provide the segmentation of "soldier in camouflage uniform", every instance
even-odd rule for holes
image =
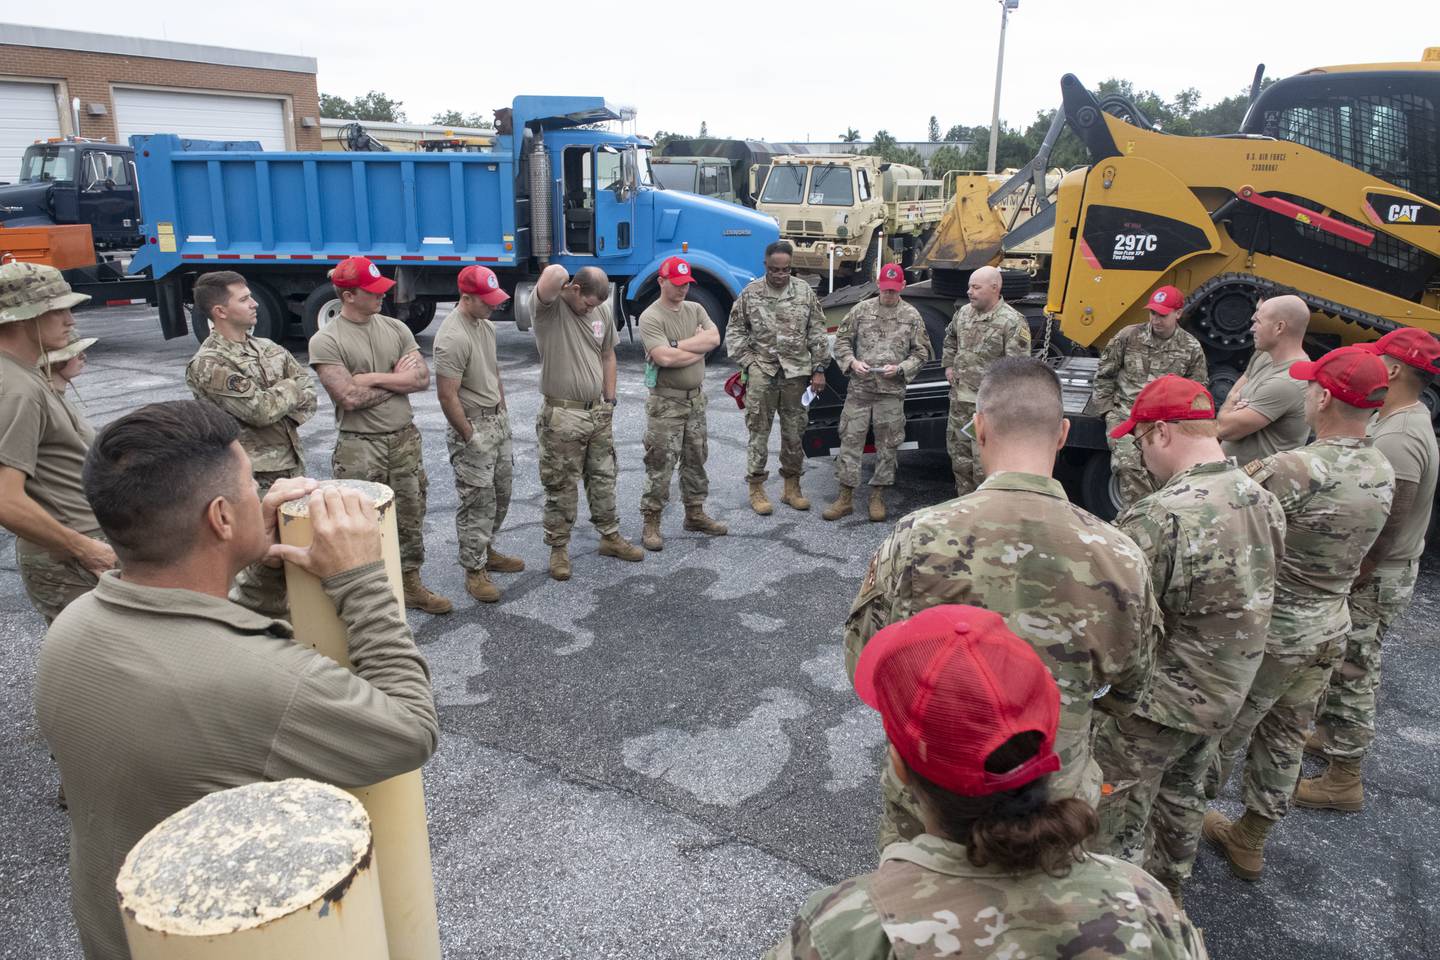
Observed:
[[[907,515],[876,552],[844,628],[846,663],[851,675],[865,643],[883,627],[937,604],[960,603],[981,606],[1005,616],[1011,629],[1034,647],[1051,670],[1060,688],[1062,707],[1058,752],[1064,765],[1051,786],[1056,796],[1077,796],[1094,806],[1099,800],[1101,777],[1090,751],[1093,708],[1120,715],[1133,711],[1146,686],[1159,614],[1143,554],[1129,537],[1068,501],[1061,484],[1050,476],[1055,456],[1067,433],[1058,378],[1043,362],[1029,358],[1005,358],[992,366],[978,393],[977,440],[988,478],[974,494]],[[921,829],[913,797],[887,771],[881,776],[885,803],[880,845],[915,836]]]
[[[987,368],[1000,357],[1027,357],[1032,349],[1028,321],[1001,298],[1001,273],[989,266],[974,270],[969,281],[969,302],[958,309],[947,328],[943,344],[942,363],[950,389],[947,445],[955,478],[957,497],[974,491],[984,477],[975,441],[963,431],[976,413],[976,394]]]
[[[1043,661],[992,612],[969,606],[938,606],[883,629],[862,653],[855,677],[860,699],[880,712],[890,747],[887,766],[919,796],[925,832],[884,849],[879,868],[811,895],[786,937],[766,954],[767,960],[928,960],[948,957],[1037,958],[1087,957],[1205,958],[1204,942],[1162,886],[1136,866],[1111,857],[1085,852],[1081,845],[1094,828],[1094,815],[1080,800],[1053,795],[1047,774],[1060,766],[1054,748],[1060,707],[1058,690]]]
[[[829,522],[853,513],[853,493],[859,482],[860,464],[867,434],[873,426],[877,462],[870,483],[869,519],[875,523],[887,518],[882,491],[894,483],[897,450],[905,435],[904,400],[906,385],[930,356],[930,345],[923,319],[914,307],[900,300],[905,281],[903,269],[897,264],[887,264],[880,270],[878,297],[862,301],[848,312],[835,339],[834,354],[837,365],[850,378],[840,424],[841,451],[835,462],[839,496],[821,515]]]
[[[48,351],[65,349],[75,322],[70,310],[90,298],[73,292],[58,270],[45,265],[9,261],[0,265],[0,525],[15,535],[18,570],[29,599],[48,624],[74,599],[94,587],[99,574],[116,566],[115,554],[101,532],[83,489],[82,469],[94,432],[82,414],[54,391],[40,368]]]
[[[568,543],[577,514],[578,485],[583,479],[593,525],[601,536],[598,554],[632,562],[643,561],[645,552],[620,535],[615,489],[618,466],[613,437],[613,418],[618,399],[615,348],[616,328],[608,302],[610,280],[599,267],[582,267],[573,278],[557,263],[543,270],[532,295],[533,330],[541,360],[540,386],[542,401],[536,424],[540,478],[545,494],[543,521],[545,543],[551,547],[549,574],[559,582],[571,577]]]
[[[1367,351],[1348,346],[1332,351],[1317,361],[1298,361],[1289,368],[1294,379],[1308,381],[1305,400],[1306,419],[1317,435],[1313,443],[1246,464],[1245,471],[1279,498],[1288,522],[1284,551],[1277,575],[1271,622],[1263,658],[1237,719],[1222,740],[1209,789],[1211,796],[1224,784],[1239,753],[1247,750],[1243,791],[1245,814],[1234,824],[1214,809],[1205,815],[1202,835],[1222,849],[1237,877],[1258,880],[1263,868],[1263,846],[1272,828],[1286,813],[1298,779],[1306,733],[1333,668],[1343,654],[1350,623],[1346,602],[1362,562],[1385,524],[1394,493],[1394,469],[1365,435],[1370,411],[1381,406],[1388,379],[1383,363]]]
[[[394,490],[405,606],[438,615],[448,614],[454,608],[449,600],[427,589],[419,574],[424,561],[424,528],[428,486],[421,435],[415,424],[408,395],[429,388],[430,373],[412,332],[401,322],[379,313],[384,296],[396,282],[387,278],[365,257],[350,257],[336,265],[329,276],[342,303],[340,315],[316,333],[309,342],[309,360],[334,404],[338,430],[331,472],[336,479],[357,479],[383,483]]]
[[[709,488],[705,465],[709,454],[704,387],[705,355],[720,344],[719,332],[699,302],[685,300],[688,288],[695,281],[689,263],[680,257],[669,257],[659,267],[659,298],[643,312],[638,325],[647,357],[646,379],[651,391],[646,403],[646,430],[644,438],[646,483],[640,504],[644,525],[641,545],[650,550],[663,550],[660,521],[678,463],[682,498],[685,508],[684,529],[712,536],[727,535],[728,527],[705,514],[704,504]]]
[[[1093,396],[1095,409],[1106,417],[1107,431],[1112,432],[1128,416],[1138,394],[1146,384],[1166,375],[1175,375],[1205,385],[1209,382],[1204,350],[1194,336],[1178,327],[1185,299],[1177,287],[1165,286],[1156,290],[1147,304],[1148,322],[1125,327],[1113,336],[1104,349],[1095,377]],[[1108,438],[1111,454],[1111,470],[1117,481],[1122,507],[1130,505],[1157,488],[1142,462],[1134,438],[1126,436]]]
[[[1363,808],[1362,762],[1374,737],[1376,693],[1380,679],[1381,643],[1388,628],[1409,608],[1432,509],[1440,457],[1430,416],[1420,397],[1440,370],[1440,345],[1430,333],[1416,328],[1401,328],[1364,347],[1383,361],[1390,379],[1384,405],[1367,432],[1396,472],[1395,494],[1389,518],[1363,564],[1349,598],[1351,628],[1343,661],[1334,669],[1314,736],[1305,749],[1323,754],[1329,763],[1322,776],[1300,781],[1294,800],[1297,806],[1353,811]]]
[[[759,515],[769,515],[774,510],[764,490],[769,438],[775,416],[779,414],[781,433],[780,472],[785,481],[781,501],[798,510],[807,510],[810,504],[801,491],[800,480],[804,460],[801,439],[808,420],[808,409],[801,401],[807,386],[818,394],[825,386],[825,370],[829,362],[825,317],[814,293],[806,282],[791,275],[792,246],[782,239],[766,246],[764,277],[749,283],[732,306],[726,336],[727,353],[739,366],[746,386],[745,413],[748,432],[747,471],[751,507]]]
[[[1128,419],[1111,431],[1112,438],[1139,435],[1138,450],[1144,466],[1163,486],[1131,506],[1115,522],[1148,557],[1151,579],[1165,619],[1152,680],[1133,715],[1102,719],[1094,743],[1095,758],[1112,790],[1100,802],[1102,830],[1096,847],[1148,869],[1179,901],[1181,887],[1193,864],[1206,805],[1205,782],[1219,739],[1235,719],[1262,658],[1270,616],[1277,557],[1284,548],[1285,517],[1277,499],[1224,457],[1216,436],[1214,400],[1200,383],[1167,374],[1139,390]]]
[[[39,366],[55,392],[70,406],[68,394],[74,381],[87,365],[87,351],[97,343],[99,338],[93,337],[78,338],[72,330],[68,344],[59,350],[46,352]],[[78,398],[78,386],[75,391]],[[77,409],[75,414],[80,415]]]
[[[512,492],[513,460],[510,423],[498,366],[492,312],[510,298],[491,269],[474,264],[463,269],[456,280],[461,299],[439,327],[433,347],[438,399],[448,425],[446,437],[459,503],[456,516],[459,563],[466,573],[466,592],[480,602],[496,603],[502,594],[488,573],[524,571],[524,561],[495,550],[494,540],[505,520]]]
[[[277,479],[304,475],[304,455],[297,429],[316,413],[316,391],[311,376],[283,346],[251,334],[257,319],[257,305],[243,276],[230,270],[203,274],[193,286],[196,311],[210,320],[212,331],[186,367],[186,383],[197,400],[218,406],[241,424],[239,442],[249,456],[261,499]]]

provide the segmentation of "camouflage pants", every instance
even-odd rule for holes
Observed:
[[[911,840],[925,831],[918,802],[912,791],[898,779],[886,753],[881,778],[883,806],[878,834],[878,847],[881,852],[892,843]]]
[[[1222,738],[1207,784],[1207,795],[1213,798],[1227,781],[1240,752],[1245,751],[1245,771],[1242,795],[1246,808],[1274,821],[1285,817],[1299,777],[1304,743],[1320,697],[1325,692],[1338,650],[1338,644],[1330,644],[1315,653],[1278,655],[1266,652],[1245,701],[1232,727]]]
[[[809,382],[809,377],[784,377],[779,373],[772,375],[753,363],[748,369],[745,397],[745,418],[749,436],[747,454],[747,481],[764,481],[768,476],[766,469],[770,433],[778,411],[781,437],[780,472],[781,477],[800,477],[803,469],[802,435],[808,423],[808,409],[800,402]]]
[[[1373,741],[1375,730],[1376,695],[1380,681],[1382,641],[1391,624],[1409,607],[1415,585],[1418,563],[1409,562],[1404,564],[1380,567],[1364,582],[1353,587],[1349,602],[1352,629],[1347,637],[1344,661],[1334,670],[1318,719],[1329,731],[1324,753],[1331,759],[1361,760]]]
[[[682,504],[690,505],[703,504],[708,495],[708,478],[706,472],[708,441],[706,413],[707,401],[703,391],[697,391],[688,400],[652,392],[646,402],[646,429],[644,437],[644,458],[646,481],[640,504],[642,514],[661,514],[669,498],[671,481],[678,464]]]
[[[93,589],[99,578],[73,558],[57,558],[48,551],[16,537],[17,567],[26,593],[32,604],[49,625],[70,602]],[[93,531],[87,535],[103,542],[109,542],[101,531]]]
[[[1101,716],[1092,752],[1114,792],[1099,802],[1101,826],[1094,848],[1141,866],[1173,891],[1191,874],[1206,807],[1206,781],[1219,740],[1215,736],[1176,729],[1135,715],[1125,717]]]
[[[332,458],[332,475],[338,479],[359,479],[386,484],[393,490],[396,500],[396,514],[402,572],[418,571],[424,562],[424,525],[427,501],[428,478],[424,469],[422,439],[418,429],[413,423],[398,431],[378,435],[340,431]]]
[[[502,408],[497,412],[471,418],[472,435],[468,443],[451,427],[447,427],[447,449],[454,474],[458,503],[456,518],[459,566],[475,572],[484,569],[490,544],[498,533],[507,514],[512,492],[513,466],[512,438],[508,412]]]
[[[577,516],[578,495],[577,484],[583,480],[592,522],[602,537],[618,532],[619,524],[616,502],[617,461],[612,432],[613,408],[603,402],[588,410],[567,408],[546,401],[542,404],[536,423],[540,478],[545,494],[543,517],[544,539],[547,546],[567,545]]]
[[[872,488],[894,485],[898,447],[906,435],[902,395],[880,394],[855,389],[853,385],[847,393],[840,421],[841,449],[835,464],[837,483],[852,488],[859,486],[860,468],[867,434],[873,427],[876,461],[870,484]]]
[[[947,426],[947,448],[952,464],[955,481],[957,496],[964,496],[973,492],[983,480],[983,469],[981,465],[977,444],[961,431],[971,420],[975,413],[975,402],[957,399],[952,389]]]
[[[1122,508],[1127,507],[1153,492],[1156,488],[1152,476],[1144,466],[1139,447],[1132,434],[1118,439],[1111,439],[1108,433],[1128,417],[1112,412],[1106,416],[1107,442],[1111,452],[1111,470],[1117,484]]]
[[[282,577],[277,580],[264,577],[259,570],[260,564],[255,564],[240,570],[232,589],[239,589],[240,595],[262,605],[254,609],[278,619],[288,618],[288,597],[285,593],[285,583]],[[298,465],[288,470],[276,471],[257,471],[253,473],[259,498],[263,500],[275,482],[281,479],[304,476],[304,465]]]

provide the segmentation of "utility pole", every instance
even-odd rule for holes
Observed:
[[[998,51],[994,98],[990,134],[987,173],[996,173],[999,132],[999,115],[1006,27],[1010,10],[1018,9],[1019,0],[999,0],[1002,10],[1002,19]]]

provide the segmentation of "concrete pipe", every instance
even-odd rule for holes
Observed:
[[[422,775],[418,769],[374,785],[353,790],[370,814],[390,955],[393,960],[440,960],[440,946]],[[317,578],[287,562],[285,569],[292,621],[297,639],[350,669],[346,628]],[[403,612],[403,594],[393,490],[382,484],[356,480],[327,481],[356,489],[371,497],[379,514],[383,560],[392,589]],[[281,505],[280,539],[283,543],[301,547],[309,546],[312,537],[307,498]]]
[[[162,821],[140,840],[125,859],[116,884],[128,944],[134,960],[384,960],[389,956],[378,879],[373,858],[369,815],[354,797],[336,787],[302,779],[248,785],[211,794]]]

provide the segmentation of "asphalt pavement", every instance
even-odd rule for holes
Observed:
[[[546,575],[534,427],[539,365],[532,338],[504,325],[498,347],[515,437],[515,499],[497,546],[526,560],[525,573],[495,576],[506,595],[498,605],[477,605],[464,594],[453,520],[456,500],[443,438],[444,421],[433,392],[414,396],[430,479],[425,580],[457,603],[449,617],[410,613],[418,644],[430,663],[442,725],[441,744],[425,773],[442,941],[446,957],[755,957],[782,936],[804,897],[819,886],[874,868],[883,736],[877,716],[857,701],[844,674],[839,631],[871,553],[891,527],[857,516],[825,524],[818,512],[837,490],[829,460],[809,460],[803,486],[815,506],[806,514],[778,504],[774,517],[756,517],[745,500],[743,415],[721,391],[726,364],[709,371],[711,513],[731,526],[724,539],[684,533],[676,500],[664,517],[665,550],[635,564],[599,557],[583,505],[571,547],[574,578],[557,584]],[[1435,694],[1440,664],[1433,624],[1440,618],[1440,570],[1427,561],[1412,609],[1387,638],[1380,736],[1367,768],[1367,808],[1357,815],[1296,810],[1272,835],[1263,881],[1237,881],[1211,852],[1203,850],[1186,902],[1216,958],[1440,958],[1440,705]],[[0,748],[0,957],[79,957],[68,907],[67,816],[54,805],[56,775],[33,719],[33,679],[42,623],[23,595],[8,534],[0,533],[0,708],[8,717]],[[97,427],[145,402],[189,397],[182,377],[194,340],[164,341],[148,307],[120,307],[79,313],[82,333],[101,337],[77,386]],[[644,395],[642,352],[622,334],[616,435],[623,534],[639,540]],[[943,454],[902,452],[892,516],[948,498],[952,476]],[[332,408],[321,390],[321,410],[302,431],[311,475],[328,476],[334,432]],[[1220,803],[1233,816],[1239,809],[1236,778]],[[427,356],[437,323],[418,339]]]

